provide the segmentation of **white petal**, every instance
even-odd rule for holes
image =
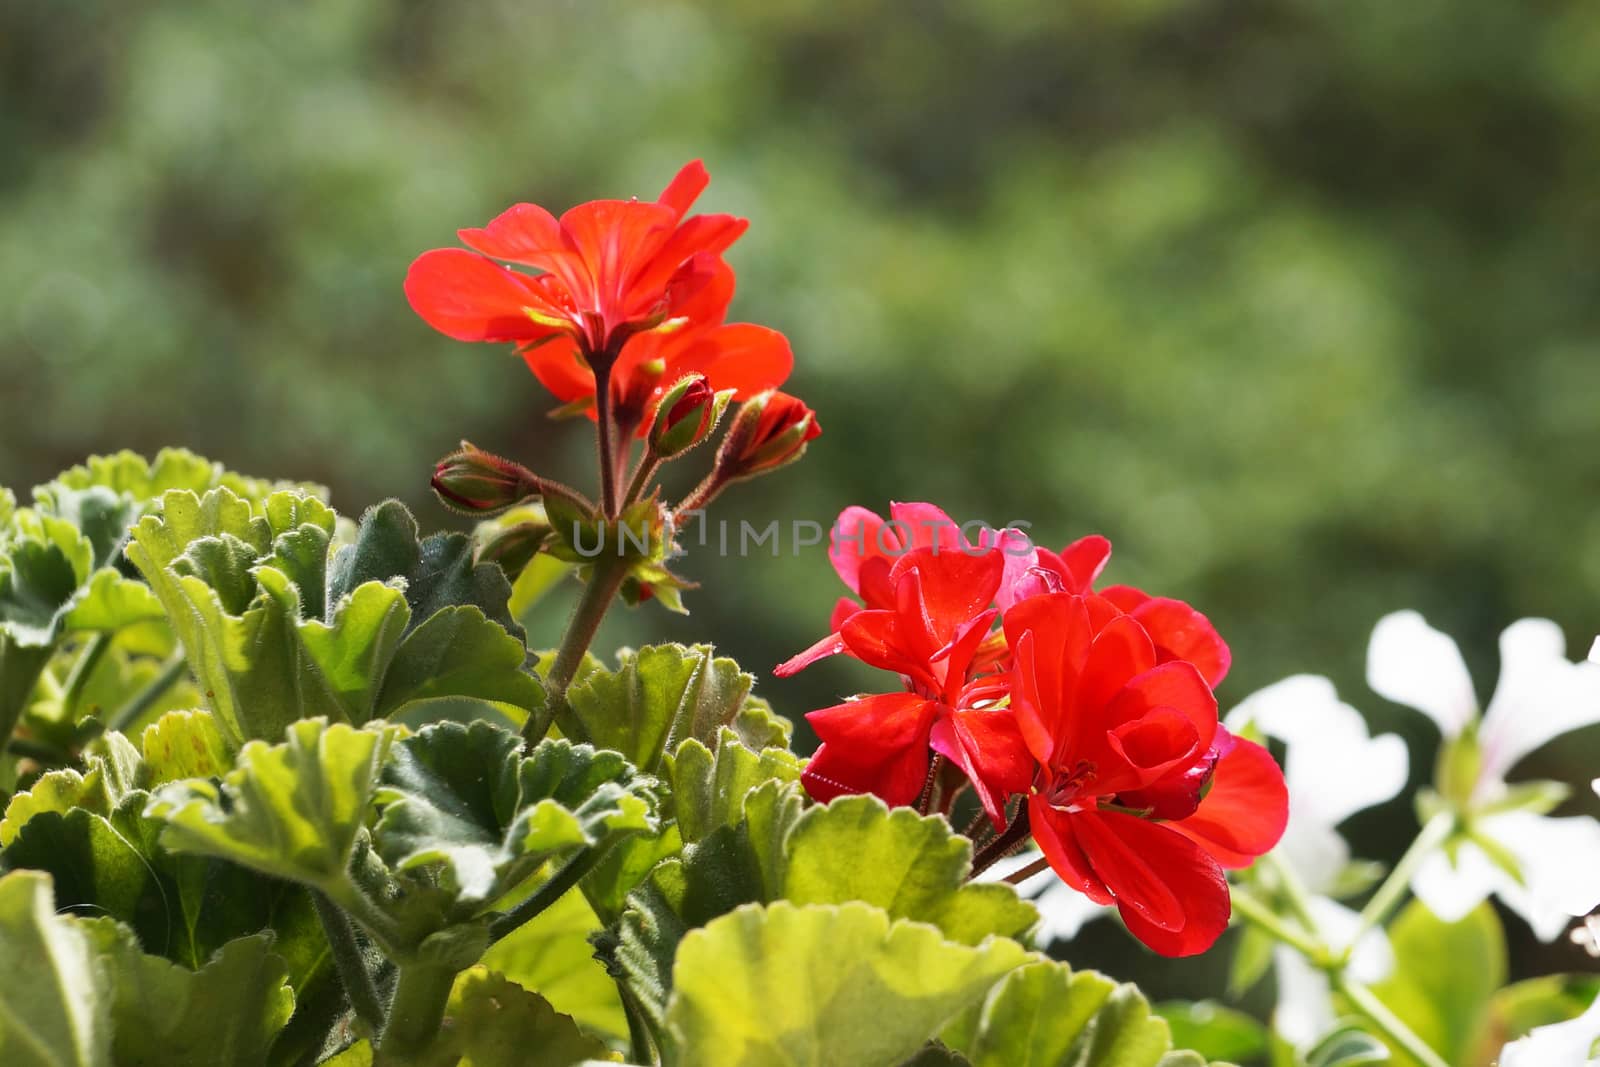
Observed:
[[[1273,1016],[1274,1028],[1299,1051],[1305,1052],[1333,1028],[1335,1021],[1328,978],[1325,973],[1313,967],[1296,951],[1279,945],[1273,951],[1278,990],[1277,1003]]]
[[[1497,688],[1486,712],[1480,737],[1483,748],[1483,781],[1499,781],[1518,760],[1560,735],[1600,721],[1600,666],[1587,661],[1574,664],[1565,659],[1565,636],[1556,624],[1546,619],[1523,619],[1509,626],[1500,637],[1501,673]]]
[[[1360,928],[1360,918],[1357,912],[1327,897],[1313,896],[1308,903],[1311,916],[1322,939],[1331,948],[1338,950],[1348,947]],[[1395,961],[1392,949],[1387,937],[1381,929],[1365,931],[1355,946],[1350,962],[1351,976],[1365,983],[1380,982],[1393,972]]]
[[[1290,794],[1290,819],[1274,854],[1293,871],[1303,885],[1313,893],[1326,893],[1332,888],[1351,857],[1350,850],[1343,838],[1333,827],[1297,813],[1294,794]]]
[[[1436,851],[1422,862],[1412,880],[1412,891],[1435,915],[1445,922],[1459,922],[1475,907],[1490,896],[1499,887],[1501,873],[1477,845],[1465,841],[1457,848],[1455,864],[1441,851]]]
[[[1591,783],[1592,788],[1597,795],[1600,795],[1600,778],[1595,778]]]
[[[1591,662],[1600,663],[1600,636],[1597,636],[1592,645],[1588,658]]]
[[[1226,717],[1229,728],[1240,729],[1252,723],[1268,735],[1288,744],[1285,773],[1290,796],[1290,820],[1285,841],[1301,836],[1323,840],[1328,836],[1318,828],[1331,829],[1356,812],[1394,797],[1405,786],[1410,762],[1403,740],[1393,734],[1370,738],[1365,720],[1357,710],[1340,701],[1330,680],[1319,676],[1297,675],[1271,685],[1248,697]]]
[[[1600,1058],[1590,1055],[1600,1037],[1600,998],[1583,1015],[1567,1022],[1534,1028],[1527,1036],[1505,1046],[1498,1062],[1501,1067],[1553,1067],[1560,1065],[1591,1067],[1600,1063]]]
[[[1516,860],[1522,876],[1521,884],[1497,867],[1496,894],[1529,923],[1537,937],[1546,942],[1556,940],[1574,919],[1600,908],[1600,822],[1588,816],[1553,818],[1526,812],[1512,812],[1483,818],[1478,829],[1508,851]]]
[[[1457,737],[1477,713],[1477,703],[1469,673],[1454,639],[1429,626],[1419,613],[1407,609],[1384,617],[1375,627],[1368,647],[1367,683],[1377,693],[1394,702],[1410,706],[1432,718],[1445,738]]]

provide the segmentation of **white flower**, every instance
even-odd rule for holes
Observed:
[[[1595,1054],[1600,1041],[1600,998],[1581,1016],[1563,1023],[1536,1027],[1526,1036],[1504,1046],[1499,1061],[1499,1067],[1592,1067],[1600,1064],[1600,1055]]]
[[[1350,849],[1336,828],[1355,812],[1389,800],[1402,791],[1408,777],[1409,759],[1403,740],[1392,734],[1371,737],[1362,714],[1339,700],[1332,682],[1320,676],[1300,675],[1283,680],[1248,697],[1225,718],[1226,725],[1237,732],[1251,725],[1286,744],[1285,777],[1289,795],[1289,822],[1275,853],[1312,895],[1308,905],[1319,940],[1336,952],[1350,946],[1360,926],[1358,914],[1329,897],[1350,858]],[[1305,1050],[1329,1032],[1336,1023],[1328,977],[1293,949],[1279,945],[1274,952],[1279,1001],[1273,1018],[1276,1029],[1297,1048]],[[1395,962],[1385,933],[1376,929],[1365,932],[1354,945],[1348,974],[1366,984],[1386,978]]]
[[[1561,629],[1546,619],[1524,619],[1510,625],[1500,637],[1501,678],[1482,717],[1466,667],[1454,640],[1429,626],[1417,612],[1401,611],[1379,620],[1369,645],[1368,682],[1377,693],[1423,712],[1438,725],[1447,744],[1475,729],[1480,761],[1467,800],[1473,833],[1516,862],[1521,881],[1469,837],[1457,841],[1453,856],[1436,852],[1420,865],[1411,885],[1417,896],[1444,921],[1457,921],[1490,895],[1497,895],[1547,941],[1556,938],[1574,916],[1584,916],[1600,904],[1600,823],[1590,817],[1552,818],[1521,809],[1494,813],[1489,807],[1507,796],[1506,775],[1519,760],[1558,736],[1600,721],[1600,668],[1593,662],[1568,662]]]

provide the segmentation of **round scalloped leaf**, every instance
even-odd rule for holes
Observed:
[[[81,925],[55,914],[51,878],[42,872],[18,871],[0,877],[0,1021],[0,1062],[17,1067],[109,1067],[112,1063],[112,998],[109,992],[111,967]]]
[[[778,1067],[894,1067],[919,1050],[952,1017],[979,1000],[1004,975],[1035,957],[1014,941],[998,938],[973,947],[946,940],[932,925],[892,920],[885,911],[863,904],[797,906],[782,902],[767,907],[745,906],[684,937],[673,972],[674,991],[665,1016],[669,1039],[681,1061],[701,1067],[744,1067],[756,1063]]]

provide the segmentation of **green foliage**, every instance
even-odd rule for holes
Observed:
[[[439,883],[468,914],[512,889],[554,855],[582,846],[602,848],[623,835],[657,829],[652,780],[637,775],[619,753],[548,739],[523,756],[520,737],[482,721],[469,726],[453,723],[436,724],[397,744],[384,767],[376,799],[383,813],[373,832],[378,854],[397,871],[436,868]]]
[[[284,960],[272,952],[270,937],[256,936],[230,942],[197,971],[143,953],[130,932],[109,919],[80,920],[54,914],[50,877],[36,872],[15,872],[0,878],[0,1055],[18,1067],[156,1067],[193,1067],[222,1062],[248,1067],[265,1064],[273,1038],[289,1019],[294,1000]]]
[[[1504,984],[1507,972],[1506,951],[1502,927],[1491,906],[1482,904],[1457,923],[1444,923],[1419,901],[1410,903],[1388,931],[1396,958],[1395,971],[1387,980],[1373,987],[1373,992],[1448,1063],[1464,1063],[1477,1042],[1495,992]],[[1409,1067],[1414,1062],[1399,1049],[1392,1049],[1395,1063]]]
[[[700,1067],[829,1067],[840,1063],[864,1067],[892,1067],[916,1052],[949,1018],[983,996],[999,977],[1030,958],[1020,944],[999,938],[976,948],[944,940],[933,926],[893,920],[882,910],[860,903],[831,906],[778,903],[765,907],[745,906],[686,936],[674,967],[674,991],[666,1013],[666,1029],[677,1056]]]
[[[357,834],[363,828],[390,732],[308,719],[291,725],[285,742],[275,745],[253,740],[239,752],[235,767],[218,782],[194,779],[164,785],[153,794],[146,813],[167,823],[162,843],[171,850],[218,857],[270,875],[324,888],[342,886]]]
[[[1306,1067],[1374,1067],[1392,1062],[1390,1050],[1381,1041],[1357,1025],[1347,1024],[1337,1028],[1317,1043],[1306,1055]]]
[[[601,929],[601,923],[581,892],[573,891],[562,896],[555,904],[490,948],[483,958],[484,965],[526,988],[536,990],[560,1012],[570,1016],[587,1029],[621,1038],[628,1032],[616,984],[595,961],[589,938]]]
[[[542,689],[527,667],[519,628],[505,611],[510,588],[496,567],[472,564],[465,536],[418,538],[415,521],[395,502],[368,511],[353,543],[333,552],[334,514],[313,497],[289,491],[273,493],[256,508],[224,488],[200,496],[177,490],[163,497],[159,514],[146,517],[135,529],[127,553],[161,598],[231,746],[253,738],[276,738],[294,721],[317,716],[358,725],[376,718],[403,718],[442,701],[473,702],[481,714],[520,717],[543,702]]]
[[[715,656],[710,646],[656,645],[620,655],[616,671],[600,669],[584,673],[568,690],[567,701],[575,718],[576,738],[621,751],[646,773],[654,771],[665,753],[674,752],[683,741],[693,738],[708,746],[714,743],[721,729],[730,726],[747,746],[758,751],[768,747],[787,747],[790,725],[772,713],[769,706],[748,696],[754,679],[729,658]]]
[[[556,1011],[547,1000],[481,965],[466,970],[458,977],[447,1005],[445,1023],[432,1047],[418,1059],[422,1067],[493,1067],[513,1063],[529,1067],[568,1067],[589,1059],[607,1056],[608,1050],[603,1043],[582,1033],[571,1018]]]
[[[735,730],[723,726],[714,740],[714,751],[695,738],[687,738],[679,745],[671,762],[669,776],[678,833],[684,843],[697,843],[715,830],[736,824],[743,815],[745,796],[767,781],[798,782],[804,762],[785,748],[772,747],[754,751],[743,744]]]
[[[1265,1054],[1269,1042],[1266,1026],[1250,1016],[1213,1001],[1194,1002],[1167,1002],[1156,1006],[1157,1013],[1166,1020],[1171,1030],[1173,1043],[1181,1048],[1194,1050],[1214,1059],[1236,1061],[1250,1060]]]

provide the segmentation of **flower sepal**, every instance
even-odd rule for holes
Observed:
[[[684,377],[667,390],[659,402],[649,431],[648,444],[653,454],[660,459],[670,459],[680,456],[706,439],[714,432],[734,394],[734,390],[713,391],[705,375],[695,374]]]
[[[436,495],[447,508],[461,513],[486,517],[497,515],[541,493],[540,479],[524,466],[476,447],[468,441],[462,441],[459,449],[442,458],[436,465],[430,484]]]

